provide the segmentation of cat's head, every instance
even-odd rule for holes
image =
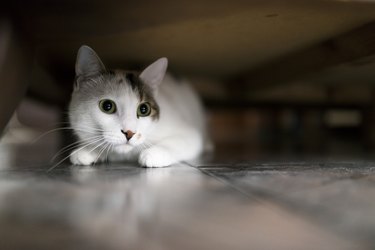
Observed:
[[[87,46],[82,46],[78,52],[76,64],[75,68],[76,72],[76,78],[72,98],[69,109],[69,116],[71,124],[79,138],[84,143],[93,143],[92,147],[101,144],[129,150],[143,143],[152,131],[160,116],[160,111],[159,106],[156,100],[157,91],[164,77],[168,63],[166,58],[159,59],[150,65],[143,72],[139,73],[118,70],[114,71],[108,70],[106,68],[98,56],[92,49]]]

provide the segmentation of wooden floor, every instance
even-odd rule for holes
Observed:
[[[48,172],[51,165],[49,161],[57,149],[47,145],[25,145],[2,143],[0,147],[0,250],[17,249],[153,249],[157,250],[174,249],[184,250],[201,249],[375,249],[375,159],[350,159],[290,160],[264,157],[260,159],[237,160],[228,156],[227,160],[210,157],[193,162],[180,164],[166,168],[148,169],[129,164],[104,164],[91,167],[76,167],[65,163]]]

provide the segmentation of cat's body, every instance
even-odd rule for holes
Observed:
[[[81,141],[81,147],[72,152],[70,159],[73,164],[80,165],[89,165],[105,159],[112,161],[138,161],[140,165],[148,167],[158,167],[167,166],[177,162],[191,159],[198,156],[202,152],[206,137],[204,114],[199,100],[195,93],[186,82],[176,80],[170,75],[165,73],[168,61],[164,58],[158,60],[145,69],[141,74],[123,71],[107,71],[93,50],[86,46],[82,46],[78,54],[76,66],[76,83],[69,109],[70,124]]]

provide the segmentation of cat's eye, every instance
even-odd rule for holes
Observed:
[[[149,103],[145,102],[140,104],[139,105],[137,111],[137,117],[145,117],[150,115],[151,113],[151,107]]]
[[[116,112],[116,105],[114,101],[108,99],[104,99],[99,102],[99,107],[101,111],[108,114],[112,114]]]

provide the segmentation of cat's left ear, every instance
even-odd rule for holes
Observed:
[[[168,62],[167,58],[161,58],[156,61],[147,67],[139,76],[142,81],[149,86],[154,90],[157,90],[163,79],[167,70]]]
[[[86,45],[82,45],[78,51],[77,56],[75,68],[77,77],[89,78],[90,77],[96,76],[105,72],[107,70],[106,69],[99,57],[93,49]]]

